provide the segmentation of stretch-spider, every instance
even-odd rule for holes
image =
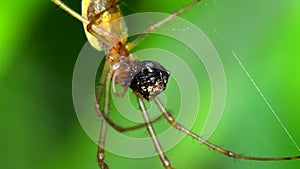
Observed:
[[[195,0],[167,17],[149,27],[137,38],[133,42],[129,43],[126,41],[128,36],[116,0],[82,0],[82,15],[78,14],[59,0],[51,0],[56,4],[83,23],[88,40],[93,47],[99,50],[104,50],[106,55],[106,61],[99,82],[99,86],[96,93],[95,112],[104,119],[101,123],[100,138],[98,144],[97,160],[101,169],[109,168],[104,159],[105,151],[105,145],[107,126],[109,125],[119,132],[134,130],[139,128],[146,127],[153,143],[156,151],[165,169],[172,169],[171,163],[165,154],[157,137],[154,129],[152,123],[163,116],[175,129],[184,133],[214,150],[229,157],[249,160],[264,161],[271,161],[292,160],[299,159],[300,156],[272,158],[274,157],[254,157],[237,154],[231,151],[221,148],[199,136],[182,125],[175,120],[170,112],[164,106],[157,96],[165,90],[170,74],[168,70],[159,63],[154,61],[139,61],[134,55],[129,52],[147,33],[151,32],[161,25],[165,23],[198,3],[201,0]],[[136,96],[140,110],[144,119],[144,123],[130,127],[123,127],[117,124],[109,118],[110,92],[119,97],[123,97],[130,87]],[[159,109],[162,115],[155,119],[151,120],[145,106],[145,101],[149,101],[154,102]],[[122,93],[116,90],[116,85],[120,85],[123,89]]]

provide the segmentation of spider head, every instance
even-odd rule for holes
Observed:
[[[170,73],[161,65],[157,62],[151,61],[143,61],[141,62],[137,61],[135,65],[135,67],[131,77],[132,77],[130,84],[130,88],[137,94],[148,100],[152,97],[156,96],[165,90],[168,80]]]

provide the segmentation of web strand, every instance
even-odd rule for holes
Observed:
[[[297,149],[299,152],[300,150],[300,148],[299,147],[283,123],[280,119],[279,117],[269,102],[263,94],[259,87],[257,85],[254,80],[249,73],[245,67],[239,59],[235,52],[233,50],[232,53],[234,56],[236,60],[243,70],[244,72],[247,76],[251,82],[252,84],[263,99],[266,104],[273,114],[279,123],[286,133]]]

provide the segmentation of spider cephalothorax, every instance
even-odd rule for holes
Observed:
[[[130,87],[135,93],[140,95],[144,97],[145,99],[149,100],[150,98],[155,96],[165,90],[168,80],[170,74],[163,66],[156,62],[152,61],[143,61],[141,62],[137,61],[135,65],[134,73],[133,71],[132,74],[132,78],[130,83]]]

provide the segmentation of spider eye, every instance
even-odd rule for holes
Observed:
[[[140,62],[135,70],[139,70],[134,75],[130,83],[130,87],[135,93],[140,95],[144,97],[145,99],[149,100],[149,98],[157,95],[163,91],[165,90],[168,80],[170,73],[162,66],[159,63],[151,61],[142,61],[144,62]]]

